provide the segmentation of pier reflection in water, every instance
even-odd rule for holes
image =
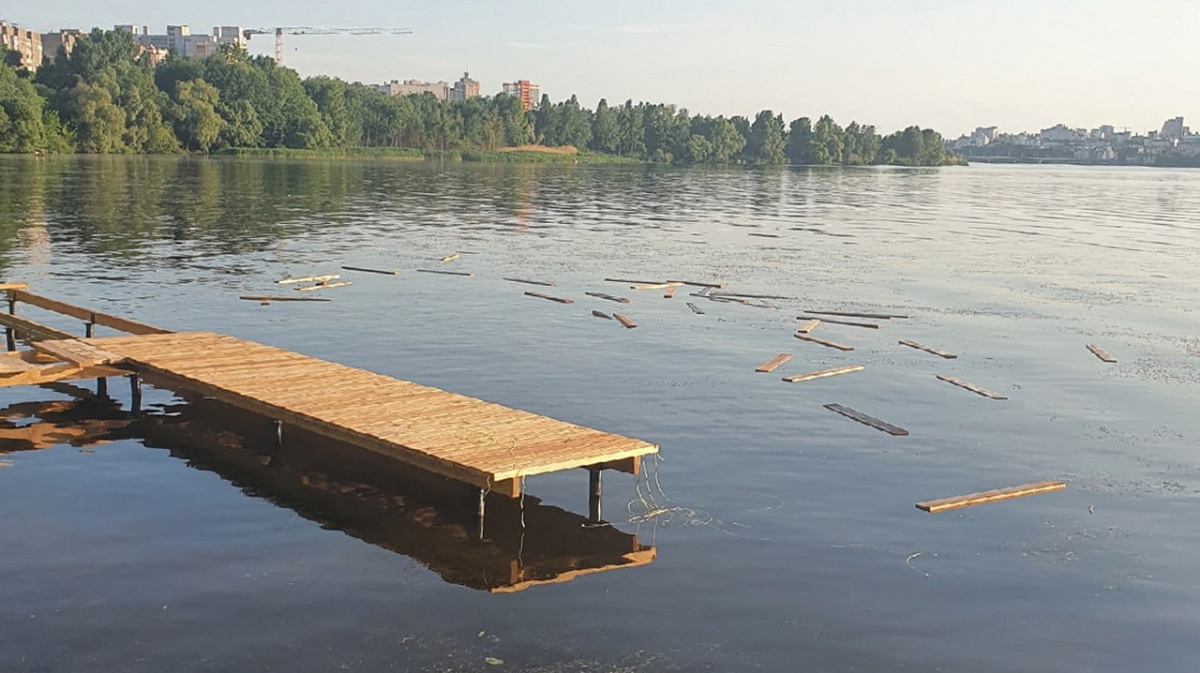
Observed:
[[[582,575],[648,564],[656,557],[655,547],[641,544],[636,536],[607,525],[593,526],[585,516],[544,504],[531,495],[517,500],[497,494],[489,496],[486,527],[480,540],[474,489],[457,482],[413,469],[382,457],[296,429],[289,432],[285,445],[277,446],[272,421],[199,396],[131,415],[111,399],[75,385],[53,384],[46,386],[73,399],[18,403],[0,410],[0,453],[50,448],[65,443],[84,448],[121,438],[135,438],[149,447],[166,449],[195,468],[212,471],[252,496],[265,498],[325,527],[415,559],[450,583],[496,593],[519,591],[541,584],[569,581]]]

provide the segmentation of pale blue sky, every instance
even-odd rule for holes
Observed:
[[[1007,130],[1035,130],[1060,122],[1089,128],[1106,123],[1141,131],[1159,127],[1165,118],[1182,115],[1200,129],[1200,40],[1193,34],[1200,23],[1200,0],[850,0],[815,2],[807,0],[611,0],[585,3],[566,0],[470,0],[431,2],[216,0],[205,2],[109,0],[6,3],[0,0],[0,18],[37,30],[134,23],[162,33],[168,23],[190,24],[194,32],[208,32],[214,24],[265,27],[280,25],[411,27],[409,36],[302,36],[285,38],[285,63],[305,75],[326,74],[372,83],[393,79],[456,80],[467,67],[486,93],[497,92],[503,80],[531,79],[556,101],[575,92],[589,108],[600,98],[674,103],[695,113],[750,115],[767,107],[788,118],[829,113],[843,125],[855,119],[886,132],[911,124],[931,126],[952,137],[981,125],[997,125]],[[273,36],[259,36],[250,43],[252,53],[273,53]]]

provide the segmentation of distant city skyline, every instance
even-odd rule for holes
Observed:
[[[590,108],[602,97],[615,104],[628,99],[675,104],[694,113],[751,116],[760,109],[772,109],[788,119],[829,114],[844,125],[855,119],[886,133],[913,124],[938,129],[949,139],[982,126],[1033,132],[1059,124],[1090,129],[1106,125],[1147,133],[1176,115],[1200,120],[1200,87],[1190,86],[1200,55],[1200,42],[1173,33],[1173,26],[1200,25],[1200,3],[1147,0],[1136,4],[1114,0],[1016,0],[1003,4],[973,0],[849,0],[838,4],[790,0],[749,0],[745,2],[612,0],[602,7],[538,0],[491,3],[480,0],[402,5],[351,0],[313,6],[265,0],[250,5],[221,0],[206,3],[58,0],[0,7],[0,19],[37,31],[135,24],[163,32],[167,24],[186,24],[199,34],[220,25],[265,28],[283,25],[409,27],[414,35],[285,37],[285,64],[306,76],[325,74],[370,84],[409,79],[439,81],[469,71],[485,96],[499,92],[502,84],[528,78],[557,101],[575,94]],[[249,42],[250,53],[274,55],[274,37],[260,34]]]

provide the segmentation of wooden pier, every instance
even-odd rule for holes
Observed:
[[[598,514],[600,470],[612,469],[637,475],[642,457],[658,452],[657,446],[644,441],[608,433],[234,337],[206,332],[173,332],[27,293],[23,284],[0,284],[9,296],[9,314],[0,313],[0,323],[7,328],[10,353],[0,356],[0,386],[39,384],[59,380],[130,376],[134,407],[139,406],[141,377],[167,388],[190,390],[275,420],[280,442],[290,425],[387,456],[399,461],[479,488],[480,515],[488,492],[520,497],[525,477],[578,468],[590,469],[589,493]],[[86,337],[80,338],[15,315],[19,303],[84,320]],[[125,332],[130,335],[91,339],[95,324]],[[30,342],[32,351],[16,351],[17,336]]]

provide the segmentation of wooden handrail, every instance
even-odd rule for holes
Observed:
[[[10,300],[24,303],[53,312],[78,318],[85,321],[134,335],[161,334],[171,333],[171,331],[124,318],[94,311],[30,293],[24,290],[10,289],[9,294]],[[66,338],[78,338],[68,334]]]

